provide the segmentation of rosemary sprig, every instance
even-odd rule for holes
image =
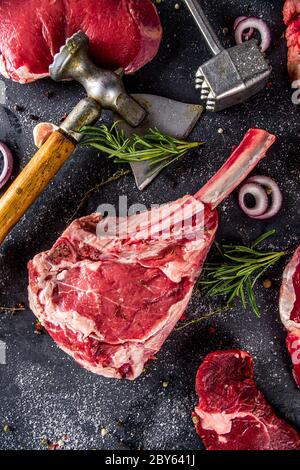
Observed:
[[[78,213],[82,208],[86,201],[97,191],[110,184],[123,178],[129,174],[130,174],[130,170],[126,170],[122,169],[114,173],[113,175],[106,179],[103,178],[101,182],[97,184],[85,193],[79,203],[72,215],[66,221],[66,225],[68,225],[74,220]]]
[[[264,251],[259,251],[255,248],[265,240],[275,234],[275,230],[271,230],[261,236],[249,247],[242,246],[224,245],[218,248],[222,260],[215,262],[208,262],[204,267],[204,280],[198,282],[203,286],[209,296],[226,296],[227,300],[227,304],[229,307],[236,298],[240,298],[245,309],[247,305],[247,298],[255,314],[260,318],[260,311],[258,307],[254,293],[254,286],[268,268],[275,264],[280,258],[286,255],[286,252]]]
[[[18,305],[14,307],[10,307],[0,306],[0,310],[1,314],[2,312],[6,313],[9,312],[14,314],[14,313],[18,312],[23,311],[25,310],[25,306],[22,304],[18,304]]]
[[[196,324],[201,323],[207,320],[218,316],[222,314],[223,313],[230,311],[230,307],[227,305],[223,306],[225,307],[221,307],[204,315],[201,317],[195,318],[191,320],[186,322],[182,325],[176,328],[175,327],[175,331],[180,331],[192,325]]]
[[[141,162],[147,160],[154,166],[164,162],[166,166],[183,156],[189,151],[203,145],[203,142],[187,142],[174,138],[163,133],[156,128],[150,129],[146,135],[142,136],[135,134],[127,138],[123,130],[118,129],[119,122],[116,122],[110,127],[104,124],[98,127],[94,126],[86,126],[81,128],[79,132],[85,136],[81,143],[81,145],[95,148],[100,151],[107,154],[109,158],[113,158],[116,163],[126,163]]]

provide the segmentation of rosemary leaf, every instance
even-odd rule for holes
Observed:
[[[275,234],[277,230],[273,229],[263,234],[259,237],[252,243],[251,248],[252,249],[259,245],[265,240],[269,238]]]
[[[276,233],[274,229],[264,234],[254,241],[250,247],[228,245],[218,246],[219,256],[220,260],[206,263],[203,270],[204,279],[199,281],[199,285],[203,286],[207,295],[214,296],[226,296],[227,300],[227,305],[230,306],[236,298],[240,298],[245,309],[247,305],[247,299],[255,314],[259,317],[260,313],[253,290],[257,282],[265,272],[281,258],[287,254],[285,252],[267,251],[260,251],[253,249]]]

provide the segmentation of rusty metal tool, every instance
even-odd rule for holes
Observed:
[[[89,39],[84,33],[78,32],[69,39],[54,58],[54,62],[50,67],[50,75],[56,81],[74,79],[83,85],[87,94],[70,113],[58,130],[54,131],[0,199],[0,243],[4,240],[14,226],[45,189],[66,161],[75,150],[82,137],[78,129],[85,125],[92,125],[100,118],[103,109],[111,109],[128,124],[130,133],[134,129],[137,134],[141,124],[144,131],[148,127],[160,127],[162,131],[181,137],[185,137],[195,124],[203,109],[201,106],[193,106],[150,95],[127,95],[122,79],[122,72],[111,72],[97,67],[90,59],[88,53]],[[133,168],[138,185],[142,190],[158,173],[161,168],[156,168],[156,174],[149,174],[147,162],[144,166],[134,163]]]

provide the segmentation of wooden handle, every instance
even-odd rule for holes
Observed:
[[[47,140],[15,180],[0,200],[0,244],[16,224],[47,186],[57,173],[64,163],[75,150],[75,144],[59,131],[55,131]]]

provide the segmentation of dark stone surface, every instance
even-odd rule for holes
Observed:
[[[260,284],[255,291],[263,314],[258,320],[251,310],[244,311],[238,303],[232,312],[173,333],[143,376],[134,382],[108,380],[91,374],[79,367],[55,345],[47,334],[34,335],[34,318],[27,304],[27,263],[36,253],[50,247],[64,228],[85,193],[101,180],[116,172],[116,166],[91,151],[79,150],[70,160],[39,200],[26,215],[0,249],[0,305],[12,307],[18,302],[26,303],[26,311],[13,316],[9,313],[0,313],[0,339],[7,343],[7,365],[0,365],[1,390],[0,409],[0,426],[8,422],[15,430],[7,435],[0,430],[0,449],[40,449],[42,435],[55,443],[65,435],[71,436],[67,445],[70,449],[115,449],[119,448],[174,449],[199,449],[201,445],[191,423],[191,412],[196,402],[194,383],[196,370],[206,354],[219,348],[244,348],[254,356],[257,383],[281,416],[300,428],[300,406],[299,393],[292,379],[290,359],[285,348],[285,333],[279,319],[278,294],[284,262],[268,275],[274,280],[272,289],[264,290]],[[247,243],[266,230],[276,227],[277,235],[267,244],[275,249],[294,250],[299,243],[299,110],[291,102],[292,91],[286,73],[286,52],[281,15],[282,2],[278,0],[218,0],[201,2],[220,36],[224,27],[231,28],[234,18],[241,14],[260,16],[267,20],[273,30],[273,44],[268,54],[273,67],[272,86],[247,103],[216,115],[205,113],[192,137],[207,140],[205,148],[195,156],[189,156],[166,171],[142,194],[135,187],[132,175],[94,194],[82,208],[79,216],[92,212],[103,202],[117,203],[119,195],[127,195],[130,203],[162,203],[198,190],[221,165],[249,127],[254,126],[266,128],[278,136],[278,141],[256,171],[273,177],[280,183],[284,197],[284,205],[280,215],[266,222],[253,221],[242,214],[237,205],[236,194],[227,199],[220,209],[219,239]],[[194,88],[194,74],[197,67],[210,56],[191,18],[182,6],[175,11],[175,0],[164,0],[159,7],[164,28],[164,40],[159,54],[155,60],[134,76],[126,79],[130,91],[154,93],[196,103],[199,98]],[[0,137],[11,146],[18,160],[15,173],[28,161],[34,152],[32,130],[36,122],[30,119],[31,114],[56,122],[73,107],[84,93],[75,83],[57,84],[45,80],[25,87],[5,80],[8,100],[0,112]],[[196,291],[188,310],[188,318],[199,317],[217,306]],[[14,112],[15,103],[25,107],[24,112]],[[103,439],[99,431],[103,426],[110,432]],[[231,34],[222,37],[226,45],[232,43]],[[169,388],[162,388],[161,380],[169,381]],[[50,99],[45,95],[48,90],[55,94]],[[209,326],[215,326],[215,334],[209,333]],[[222,135],[216,131],[221,127],[225,130]]]

